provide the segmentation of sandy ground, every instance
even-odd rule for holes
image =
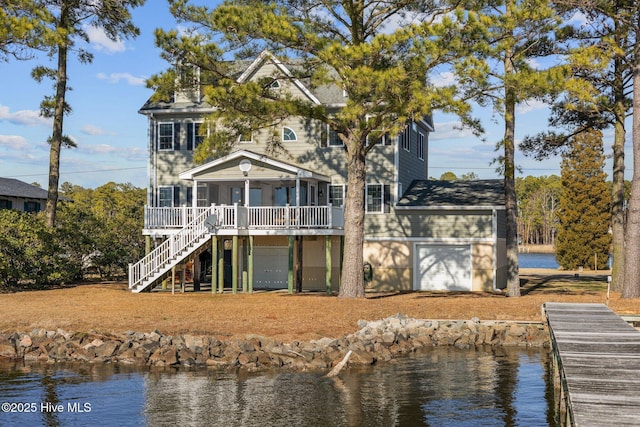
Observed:
[[[541,304],[552,301],[607,303],[607,272],[583,272],[576,278],[574,272],[523,269],[521,273],[522,297],[512,298],[497,293],[419,292],[384,294],[368,294],[366,299],[343,299],[319,293],[288,294],[282,291],[258,292],[247,294],[175,293],[152,293],[132,294],[123,283],[86,284],[60,289],[0,294],[0,331],[7,333],[41,328],[83,332],[94,330],[103,333],[132,331],[149,332],[156,329],[165,334],[191,333],[216,335],[222,338],[243,337],[249,334],[269,336],[286,341],[317,339],[323,337],[337,337],[357,331],[357,320],[375,320],[402,313],[410,317],[429,319],[464,319],[541,321]],[[619,314],[640,314],[640,300],[621,300],[618,292],[611,292],[609,306]]]

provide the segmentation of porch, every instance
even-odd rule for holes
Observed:
[[[344,227],[344,211],[343,207],[323,206],[244,206],[236,204],[230,205],[212,205],[208,207],[155,207],[145,206],[144,217],[144,235],[158,234],[169,235],[182,229],[203,213],[208,211],[213,213],[205,221],[213,234],[221,235],[276,234],[341,234]]]

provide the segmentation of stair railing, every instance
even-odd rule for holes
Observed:
[[[210,231],[205,221],[209,216],[216,212],[217,207],[212,206],[203,211],[177,233],[172,235],[139,261],[137,263],[129,265],[129,288],[132,289],[142,283],[152,275],[157,273],[177,256],[176,255],[188,248]]]

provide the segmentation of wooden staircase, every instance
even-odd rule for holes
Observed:
[[[210,227],[217,223],[217,218],[215,214],[215,207],[212,206],[198,214],[192,221],[175,234],[172,235],[138,262],[129,266],[129,289],[136,293],[140,292],[148,288],[169,271],[203,245],[208,242],[212,231]]]

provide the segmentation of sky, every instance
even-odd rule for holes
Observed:
[[[136,39],[111,42],[99,31],[90,29],[90,43],[85,47],[95,55],[92,64],[80,64],[73,56],[69,62],[68,75],[71,89],[66,96],[73,112],[64,119],[64,131],[77,144],[77,148],[62,149],[60,184],[67,182],[87,188],[95,188],[111,181],[143,187],[147,186],[147,121],[138,111],[152,93],[145,86],[145,79],[166,69],[168,64],[160,58],[160,50],[155,47],[153,31],[159,27],[167,30],[177,27],[165,0],[148,0],[144,6],[133,10],[133,22],[142,32]],[[52,121],[39,116],[39,106],[44,96],[54,94],[51,81],[35,82],[29,74],[36,65],[55,66],[45,55],[33,60],[0,62],[0,175],[47,187],[48,178],[49,148],[47,141],[52,131]],[[456,129],[457,117],[434,112],[435,132],[429,136],[429,176],[437,178],[449,170],[459,176],[472,172],[482,179],[501,178],[491,160],[496,159],[495,143],[502,138],[504,126],[500,116],[493,116],[490,109],[475,108],[474,112],[485,128],[484,141],[465,130]],[[516,116],[516,139],[547,129],[548,107],[538,102],[518,105]],[[516,162],[521,169],[516,176],[559,174],[560,158],[552,158],[541,162],[527,158],[517,151]],[[605,133],[605,152],[610,153],[612,131]],[[627,143],[627,159],[631,159],[631,146]],[[449,76],[442,74],[434,78],[445,81]],[[631,178],[631,166],[627,165],[627,179]],[[611,171],[609,162],[605,171]]]

